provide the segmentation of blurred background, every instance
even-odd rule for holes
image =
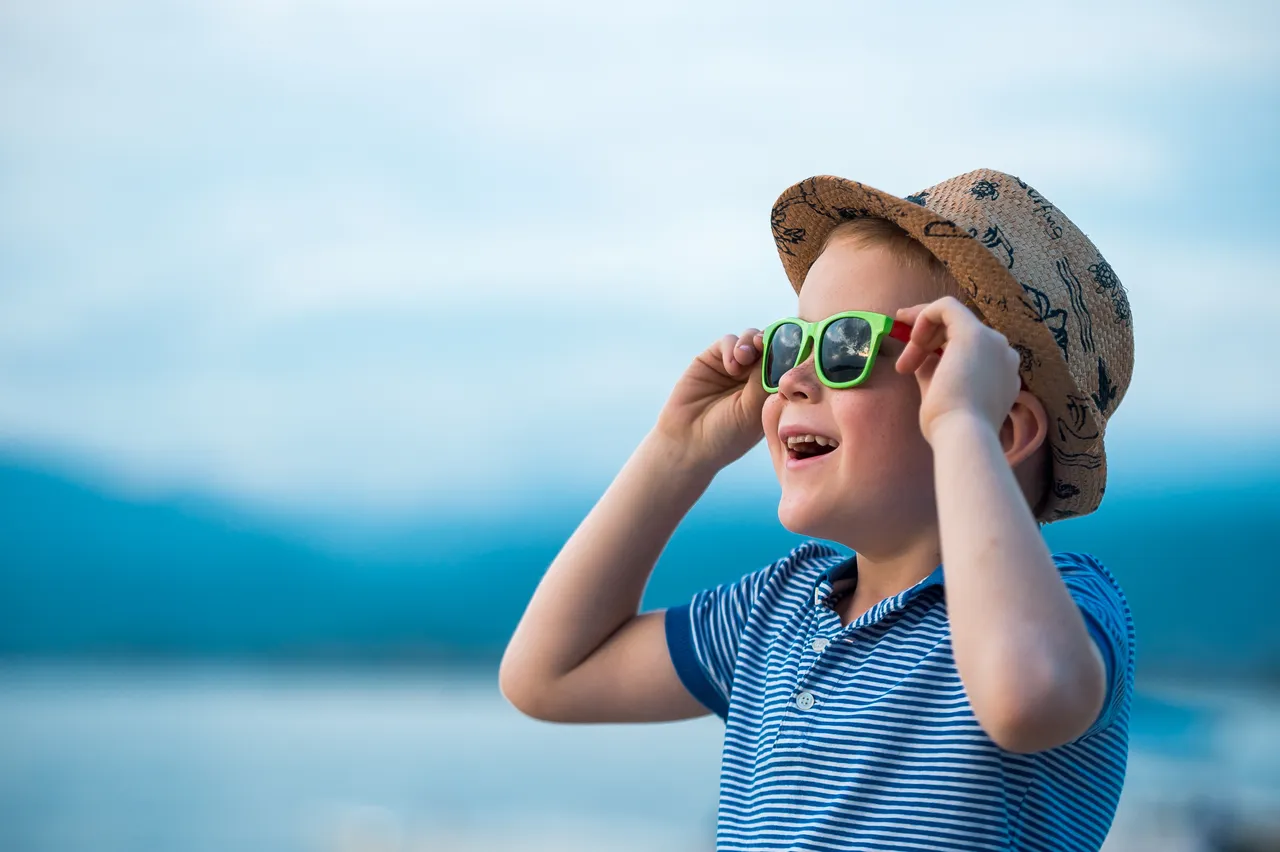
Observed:
[[[0,850],[137,850],[712,849],[721,727],[713,718],[669,725],[565,727],[523,719],[497,692],[497,659],[544,568],[644,434],[684,365],[714,338],[791,313],[794,302],[772,245],[768,209],[785,186],[815,173],[840,174],[903,196],[978,166],[1019,174],[1066,212],[1100,247],[1130,292],[1138,350],[1132,387],[1108,429],[1110,484],[1099,514],[1048,527],[1050,545],[1098,554],[1126,587],[1138,627],[1139,678],[1128,781],[1108,850],[1280,850],[1280,626],[1273,540],[1280,518],[1280,417],[1273,322],[1280,309],[1274,192],[1280,173],[1280,12],[1274,3],[893,4],[366,2],[52,0],[0,3]],[[646,592],[645,607],[665,607],[774,560],[799,541],[776,522],[777,483],[760,449],[725,471],[673,539]]]

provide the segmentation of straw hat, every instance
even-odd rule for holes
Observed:
[[[1020,374],[1048,411],[1053,470],[1050,493],[1039,517],[1049,521],[1090,513],[1100,504],[1106,483],[1104,433],[1107,420],[1123,398],[1132,374],[1134,348],[1130,308],[1124,288],[1095,246],[1061,211],[1021,179],[995,170],[981,169],[956,176],[904,199],[840,177],[818,176],[801,181],[783,192],[772,209],[772,232],[786,273],[797,294],[829,231],[843,221],[863,217],[879,217],[896,223],[944,263],[963,291],[962,298],[984,323],[1003,333],[1021,356]]]

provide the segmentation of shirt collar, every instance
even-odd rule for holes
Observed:
[[[819,585],[823,582],[830,584],[849,577],[857,577],[857,557],[856,552],[846,560],[823,572],[818,579]],[[943,585],[943,567],[940,562],[935,569],[915,586],[908,590],[914,594],[930,586],[937,585]]]

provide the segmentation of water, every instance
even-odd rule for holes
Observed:
[[[0,848],[9,852],[130,852],[134,850],[320,852],[520,849],[708,850],[712,848],[721,726],[714,718],[660,725],[562,726],[531,721],[511,709],[498,693],[492,672],[370,672],[280,668],[25,666],[0,668]],[[1280,695],[1260,688],[1211,691],[1159,684],[1145,690],[1136,707],[1130,774],[1108,850],[1207,849],[1204,815],[1255,822],[1280,808]]]
[[[298,850],[473,848],[631,848],[694,848],[713,837],[720,724],[712,718],[674,725],[565,727],[531,721],[512,710],[496,692],[496,679],[460,674],[423,676],[256,669],[134,670],[45,667],[5,670],[0,693],[0,849],[25,852],[51,850],[224,852],[229,849]]]

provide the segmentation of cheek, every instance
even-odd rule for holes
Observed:
[[[833,401],[833,414],[843,437],[852,442],[852,451],[846,458],[860,466],[878,468],[886,465],[899,466],[910,459],[905,458],[919,453],[923,438],[919,431],[919,409],[911,388],[893,387],[857,395],[852,392]]]
[[[782,452],[782,448],[777,436],[782,406],[780,396],[776,394],[772,394],[765,400],[762,411],[761,420],[766,441],[768,445],[770,454],[776,463]]]
[[[889,425],[888,420],[896,420],[894,413],[885,405],[884,394],[868,393],[858,393],[856,389],[843,392],[838,396],[833,395],[831,411],[842,438],[852,441],[855,447],[878,440]]]

